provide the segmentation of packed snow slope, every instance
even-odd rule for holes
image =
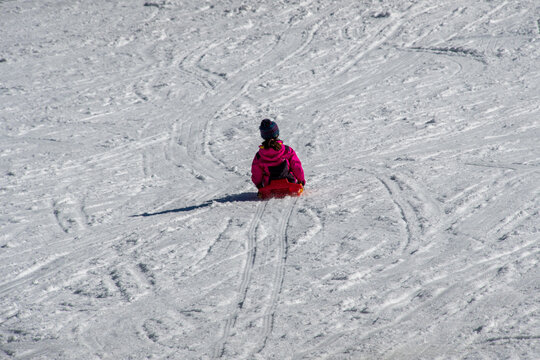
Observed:
[[[93,0],[0,0],[0,359],[540,359],[540,4],[534,0],[499,1],[243,0],[212,1],[192,0]],[[307,175],[306,193],[300,197],[259,201],[250,180],[250,164],[261,140],[257,127],[264,116],[277,120],[283,140],[297,151]]]

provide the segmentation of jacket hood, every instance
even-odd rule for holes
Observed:
[[[285,146],[284,146],[282,141],[281,140],[277,141],[282,145],[280,150],[278,151],[275,150],[271,148],[266,149],[261,145],[259,150],[258,152],[261,157],[265,162],[272,163],[280,163],[282,162],[282,158],[285,152]]]

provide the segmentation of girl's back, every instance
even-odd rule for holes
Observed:
[[[279,179],[287,179],[292,182],[305,184],[304,172],[300,161],[294,150],[290,147],[286,145],[278,138],[279,134],[279,129],[276,123],[268,119],[264,119],[260,124],[261,135],[265,141],[260,147],[252,162],[252,180],[258,188],[268,185],[272,180]]]

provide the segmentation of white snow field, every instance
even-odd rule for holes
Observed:
[[[540,359],[540,3],[536,0],[419,1],[331,0],[149,0],[0,0],[0,359]],[[251,162],[261,140],[258,125],[267,116],[278,122],[283,140],[297,151],[307,175],[306,192],[300,197],[259,201],[250,178]]]

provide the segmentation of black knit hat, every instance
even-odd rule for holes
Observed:
[[[261,137],[266,140],[267,140],[280,137],[279,136],[279,129],[277,124],[269,119],[263,119],[261,123],[259,129],[260,129]]]

